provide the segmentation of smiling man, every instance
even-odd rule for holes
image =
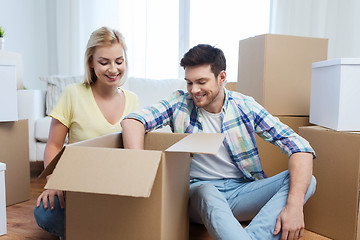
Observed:
[[[252,98],[236,92],[227,91],[224,87],[226,79],[226,62],[224,54],[220,49],[204,44],[200,44],[189,50],[182,59],[180,64],[185,70],[185,79],[187,83],[187,93],[180,90],[159,103],[129,115],[122,122],[124,144],[126,148],[144,149],[144,133],[169,124],[173,132],[180,133],[225,133],[226,136],[217,154],[213,155],[194,154],[190,169],[190,197],[189,208],[190,220],[194,222],[204,224],[213,239],[233,240],[238,239],[297,239],[303,235],[304,228],[303,205],[314,192],[316,183],[315,179],[312,175],[312,165],[315,154],[308,142],[270,114]],[[289,169],[268,179],[262,169],[255,138],[255,134],[281,148],[289,157]],[[252,221],[244,229],[238,221]]]

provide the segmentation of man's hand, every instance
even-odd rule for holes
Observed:
[[[41,194],[37,199],[37,201],[36,206],[39,207],[42,200],[44,208],[47,209],[48,207],[48,200],[49,198],[50,208],[52,210],[54,210],[55,206],[55,202],[54,197],[56,195],[58,196],[59,202],[61,208],[64,208],[65,204],[63,191],[55,190],[46,190],[41,193]]]
[[[295,240],[303,236],[304,232],[305,225],[304,222],[303,207],[302,205],[294,206],[286,205],[282,210],[277,219],[276,226],[275,225],[274,235],[277,235],[282,230],[281,238],[279,239],[284,240]]]

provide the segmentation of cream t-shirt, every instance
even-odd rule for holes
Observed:
[[[65,88],[58,102],[50,115],[52,117],[58,120],[69,129],[68,135],[69,143],[73,143],[116,132],[121,131],[120,121],[127,115],[132,112],[139,109],[139,101],[137,96],[132,92],[119,88],[119,91],[123,91],[125,98],[125,106],[123,114],[120,120],[114,124],[109,123],[103,115],[96,102],[92,92],[91,87],[84,84],[73,84]]]

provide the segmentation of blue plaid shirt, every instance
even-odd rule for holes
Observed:
[[[290,128],[269,113],[251,97],[242,94],[237,92],[232,92],[225,89],[225,99],[221,114],[223,120],[221,130],[225,135],[224,144],[231,158],[235,165],[244,176],[250,180],[262,179],[266,177],[261,165],[259,154],[256,142],[255,133],[265,140],[277,146],[290,157],[291,154],[298,152],[311,152],[315,158],[315,152],[306,140],[297,134]],[[198,110],[189,94],[179,89],[167,98],[154,105],[130,114],[125,118],[131,118],[139,120],[144,124],[146,132],[162,127],[169,124],[173,133],[197,133],[202,132],[201,116],[198,114]]]

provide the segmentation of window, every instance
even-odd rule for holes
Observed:
[[[213,45],[223,50],[227,61],[227,77],[228,81],[237,81],[239,40],[247,38],[256,35],[268,33],[269,29],[270,0],[225,0],[221,1],[215,0],[190,0],[190,22],[189,43],[190,47],[194,46],[201,43],[205,43]]]
[[[179,65],[178,60],[178,50],[179,42],[178,31],[179,12],[178,8],[179,4],[178,1],[154,0],[133,0],[131,1],[120,1],[120,28],[125,37],[126,43],[128,47],[129,69],[129,76],[160,79],[171,78],[177,78]]]
[[[171,78],[183,78],[183,71],[179,65],[179,61],[184,53],[190,48],[200,43],[206,43],[217,46],[223,50],[227,59],[227,69],[228,81],[237,81],[238,57],[238,50],[239,40],[261,34],[268,33],[269,26],[270,0],[225,0],[221,1],[215,0],[142,0],[121,1],[119,5],[120,30],[125,36],[128,47],[129,69],[129,76],[160,79]]]

